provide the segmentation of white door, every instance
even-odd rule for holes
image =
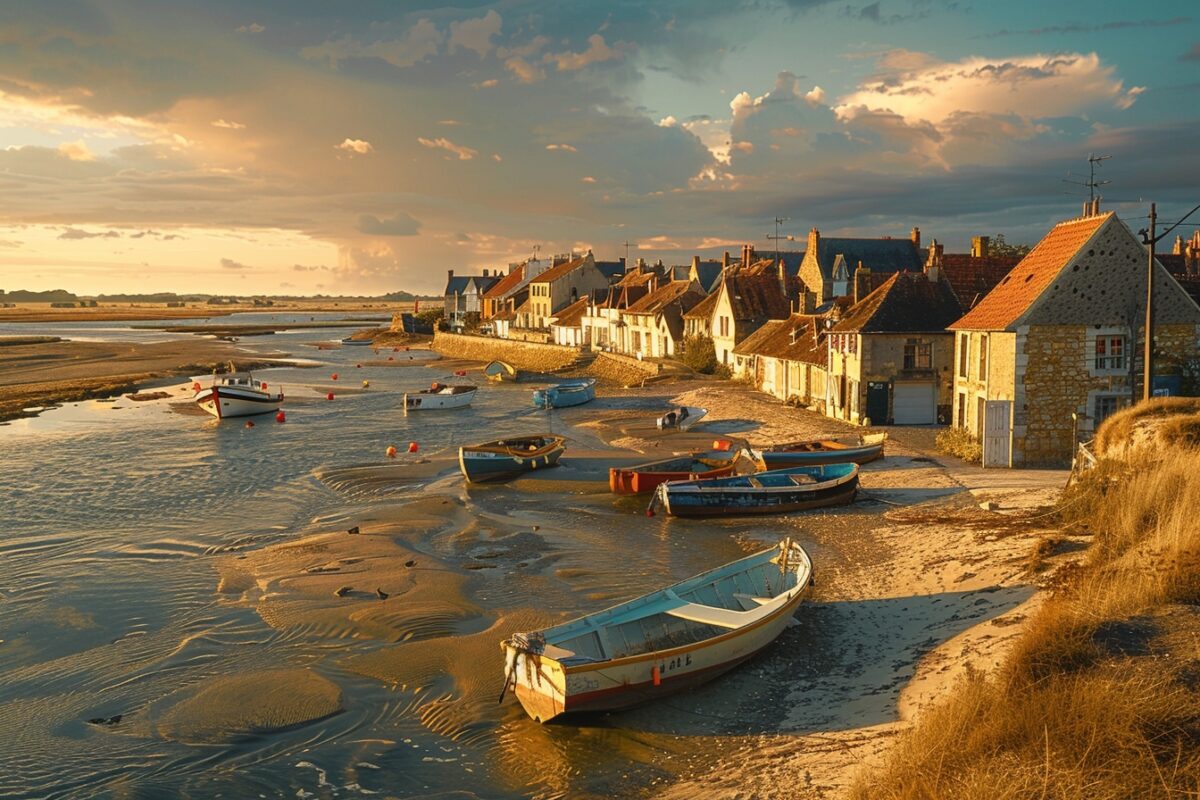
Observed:
[[[907,424],[933,424],[936,419],[936,397],[935,384],[931,382],[896,382],[893,387],[893,423],[898,425]]]
[[[984,426],[982,467],[1011,467],[1011,401],[997,400],[986,400],[984,411]]]

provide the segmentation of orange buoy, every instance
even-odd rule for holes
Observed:
[[[408,450],[409,453],[416,453],[420,450],[418,444],[414,441],[409,443]]]
[[[454,375],[459,376],[464,376],[467,374],[466,371],[459,370],[461,371],[455,371]]]
[[[278,423],[282,423],[286,421],[286,417],[285,413],[281,410],[276,414],[275,419]]]
[[[660,686],[661,682],[661,675],[660,668],[657,664],[652,667],[652,681],[654,686]]]
[[[397,347],[393,347],[393,352],[398,352],[401,350]]]
[[[732,441],[721,439],[713,440],[712,447],[715,450],[724,452],[729,450],[732,445]]]
[[[328,394],[327,392],[326,399],[331,402],[334,398],[334,394],[333,392],[329,392]]]
[[[254,426],[254,422],[250,420],[247,420],[245,424],[246,429],[247,428],[253,428]]]
[[[331,375],[331,379],[335,381],[338,380],[338,372],[337,374],[336,372]]]
[[[370,385],[369,380],[363,380],[362,383],[362,387],[365,389],[369,388]]]
[[[194,382],[192,387],[194,392],[199,392],[202,388],[200,383],[198,382]]]
[[[357,369],[362,367],[361,363],[358,363],[355,365]]]
[[[397,450],[396,450],[395,446],[390,446],[385,450],[387,458],[395,458],[397,454]]]
[[[389,361],[394,361],[394,357],[392,356],[390,356],[386,359]]]
[[[263,390],[267,390],[269,385],[265,382],[261,382],[261,387]]]

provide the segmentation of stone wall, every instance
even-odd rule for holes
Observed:
[[[502,360],[524,370],[549,372],[565,368],[573,364],[581,354],[578,348],[538,343],[513,341],[488,337],[452,334],[439,331],[434,336],[432,348],[443,355],[469,360],[485,362],[493,360]]]
[[[600,352],[588,368],[588,373],[604,380],[626,386],[637,386],[649,378],[659,375],[662,370],[661,364],[651,361],[643,361],[620,354]]]

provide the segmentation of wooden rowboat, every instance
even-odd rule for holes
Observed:
[[[438,410],[464,407],[470,405],[479,387],[471,385],[448,385],[434,382],[429,389],[403,394],[405,413],[415,410]]]
[[[662,505],[669,515],[685,517],[756,514],[776,514],[844,504],[852,502],[857,492],[859,466],[852,463],[845,463],[772,470],[755,474],[702,480],[663,483],[658,488],[648,510],[652,513],[657,505]]]
[[[656,427],[661,430],[670,430],[687,431],[709,413],[706,408],[681,406],[668,412],[656,420]]]
[[[751,450],[752,457],[761,462],[765,469],[771,470],[783,468],[850,462],[861,464],[875,460],[882,455],[887,432],[853,437],[829,437],[820,439],[787,443]]]
[[[481,444],[459,447],[459,463],[462,472],[469,482],[479,482],[506,479],[533,470],[556,466],[565,448],[565,437],[552,435],[532,435],[534,436],[512,437]]]
[[[502,361],[497,360],[489,363],[484,369],[484,374],[489,381],[505,382],[517,381],[519,377],[519,370],[512,365]]]
[[[592,378],[567,381],[551,386],[535,389],[533,393],[533,403],[535,407],[544,408],[560,408],[581,405],[594,399],[596,379]]]
[[[503,642],[505,679],[504,693],[511,687],[525,710],[535,721],[546,722],[565,714],[623,709],[706,682],[737,666],[773,642],[785,628],[812,584],[812,561],[801,546],[785,538],[777,548],[771,548],[630,601],[544,630],[516,634]]]
[[[730,450],[691,453],[629,467],[614,467],[609,470],[610,489],[613,493],[624,495],[648,493],[653,491],[662,483],[667,481],[715,478],[732,474],[737,460],[742,455],[741,451]]]

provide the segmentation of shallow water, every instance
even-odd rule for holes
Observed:
[[[469,411],[401,414],[400,393],[448,376],[435,364],[408,364],[408,353],[355,348],[321,351],[300,345],[347,336],[349,329],[283,333],[246,344],[250,349],[282,348],[323,362],[317,369],[282,368],[263,373],[287,392],[285,425],[260,416],[253,428],[196,413],[181,390],[178,401],[138,404],[123,398],[74,404],[0,429],[0,796],[353,796],[378,792],[415,797],[457,790],[478,797],[630,794],[663,780],[721,744],[717,734],[762,732],[739,711],[740,698],[754,687],[754,669],[677,700],[579,725],[537,726],[510,700],[499,706],[479,689],[499,677],[497,618],[531,620],[551,612],[584,613],[726,562],[752,547],[744,538],[769,542],[804,529],[801,521],[695,523],[644,517],[640,501],[616,500],[565,459],[552,484],[464,488],[447,456],[465,442],[549,428],[573,436],[575,446],[595,446],[595,435],[570,424],[623,405],[606,402],[548,415],[531,407],[528,385],[483,386]],[[468,600],[485,611],[470,621],[428,619],[413,643],[394,645],[348,637],[315,627],[267,625],[255,610],[218,595],[218,560],[321,530],[335,530],[429,493],[446,495],[461,522],[440,531],[415,533],[403,545],[459,568],[472,565]],[[345,712],[304,726],[215,744],[189,745],[166,738],[155,724],[165,710],[216,676],[285,666],[310,667],[343,689]],[[353,467],[383,464],[389,444],[403,451],[410,440],[440,468],[435,478],[362,482]],[[420,687],[390,684],[347,666],[391,648],[402,666],[421,675]],[[33,335],[64,327],[27,325],[20,332]],[[112,322],[78,334],[105,338]],[[94,726],[86,720],[118,716],[120,723]]]

